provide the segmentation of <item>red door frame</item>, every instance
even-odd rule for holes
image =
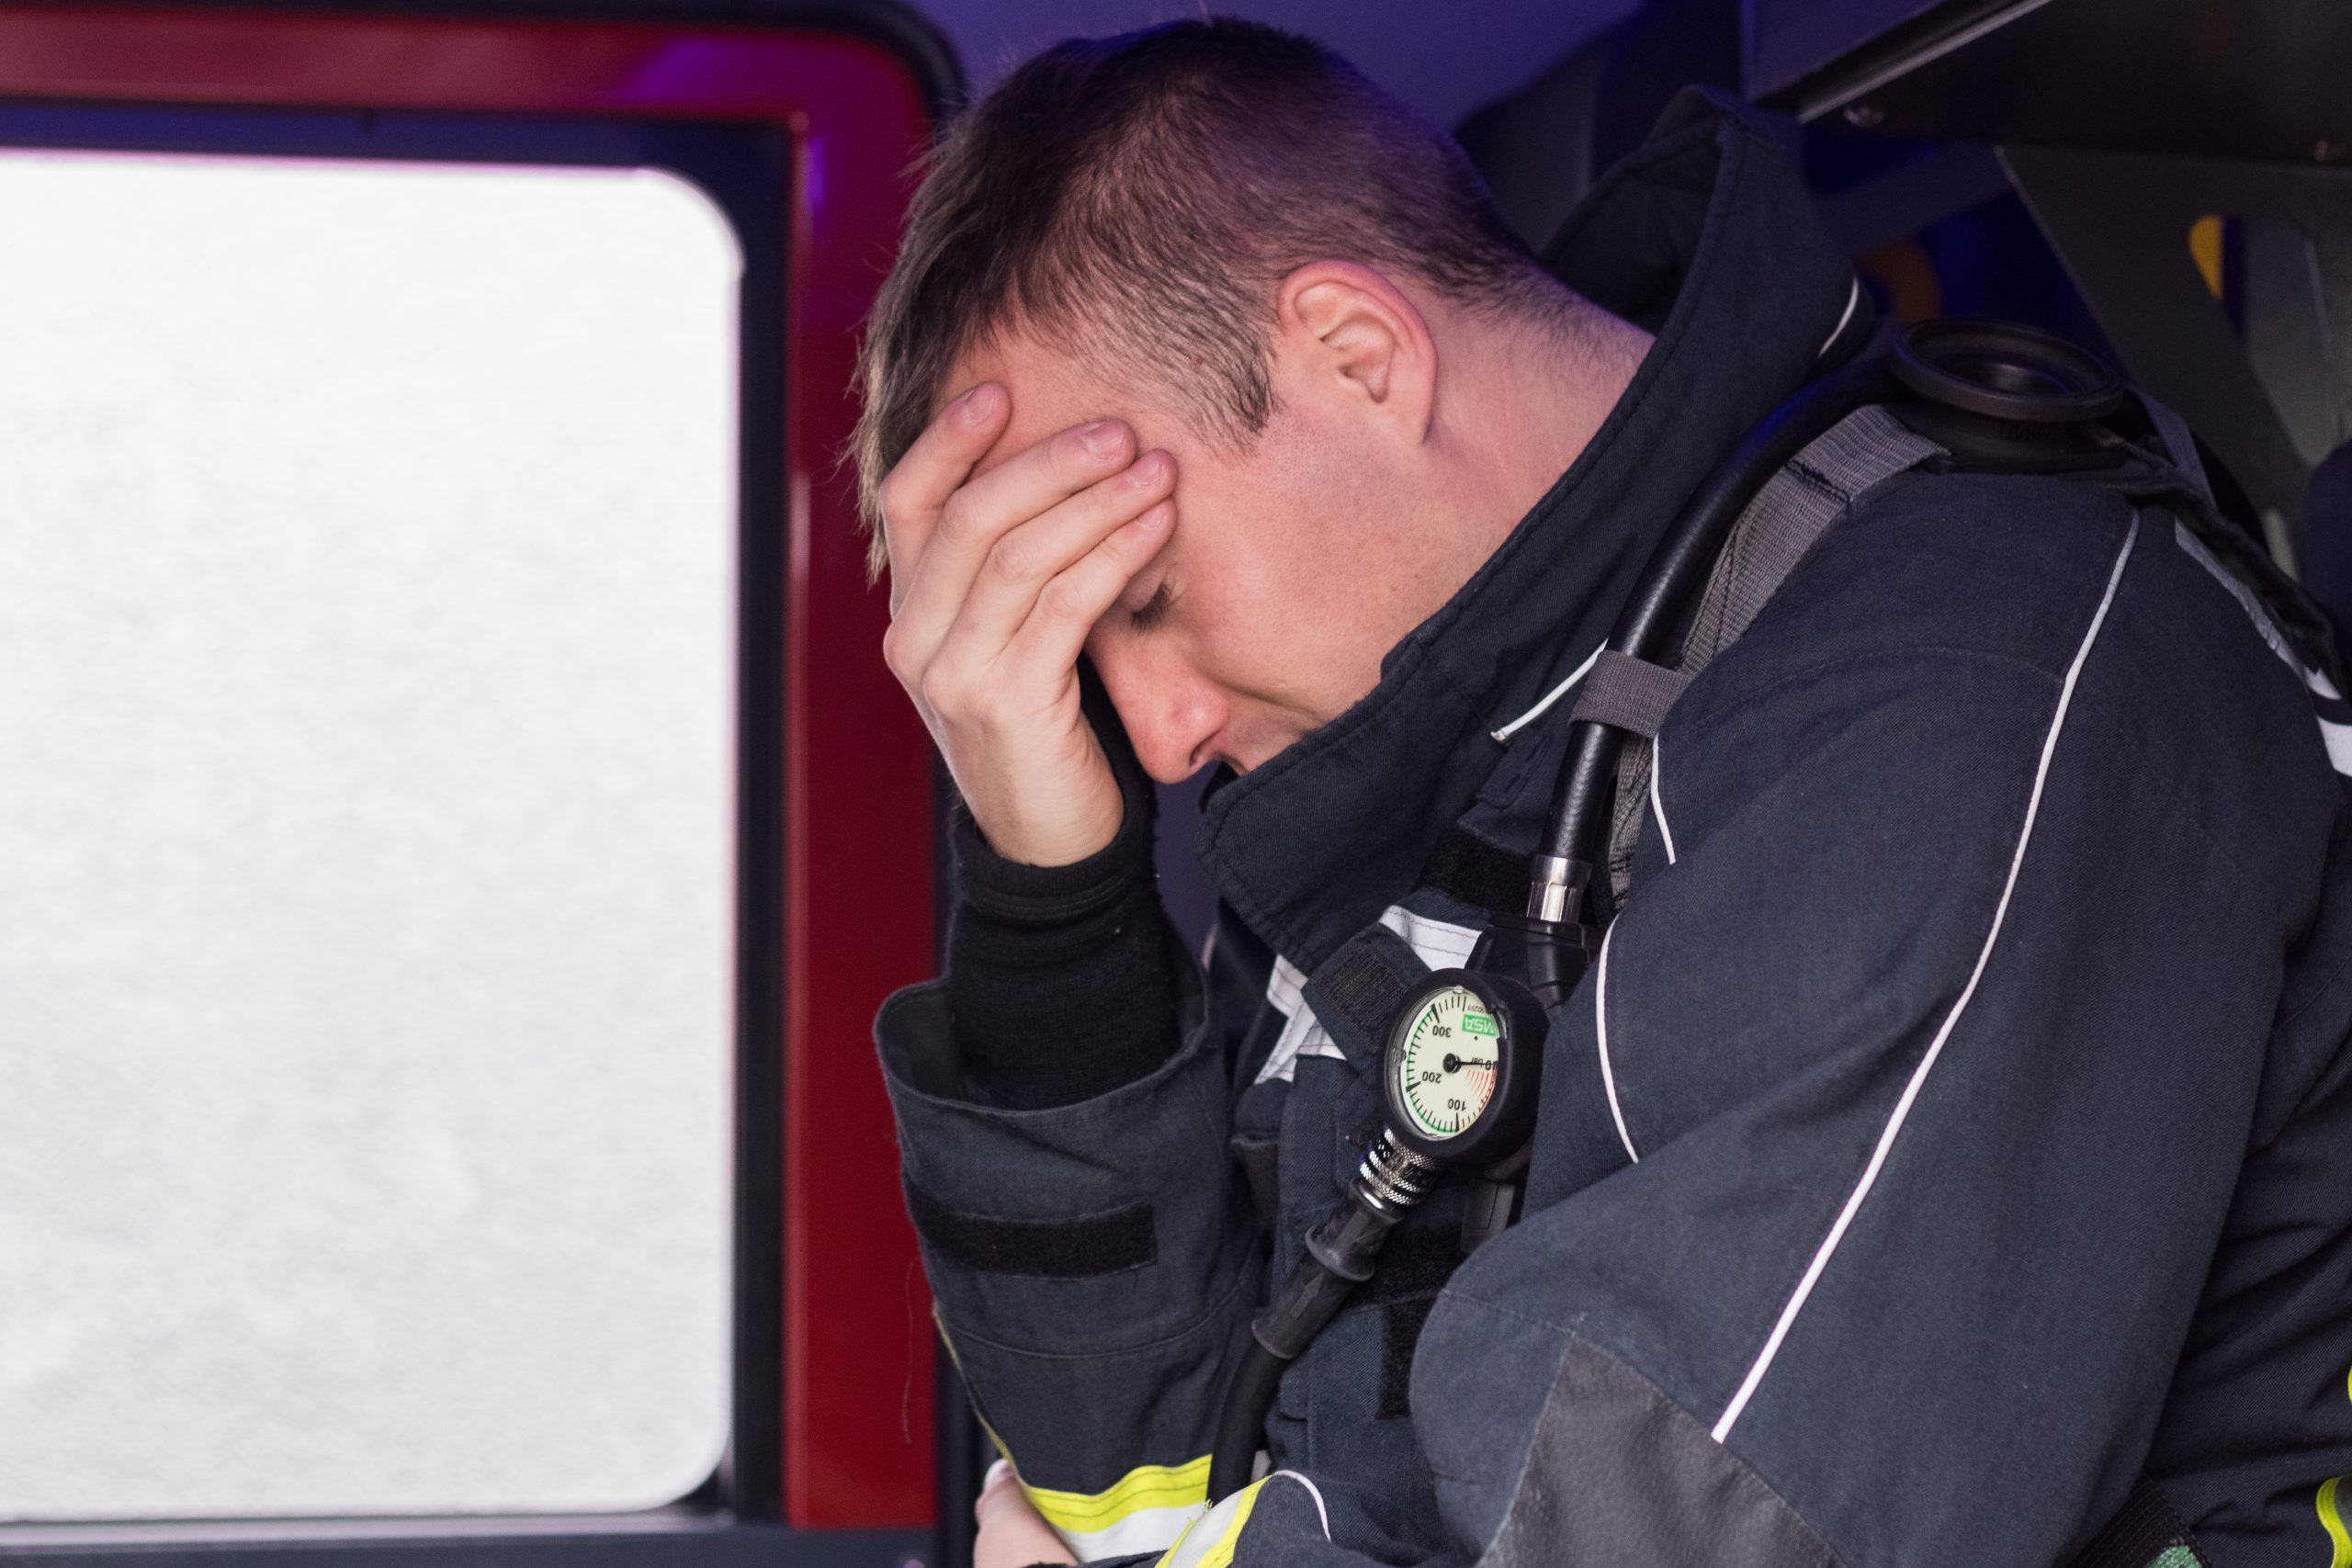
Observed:
[[[0,9],[0,100],[530,114],[766,124],[789,133],[795,151],[786,267],[784,455],[791,570],[772,591],[786,624],[785,1357],[784,1495],[787,1520],[804,1528],[927,1524],[933,1513],[932,1331],[918,1257],[899,1194],[894,1128],[869,1044],[872,1014],[891,987],[929,974],[933,959],[929,744],[878,656],[886,606],[865,584],[851,479],[839,462],[855,412],[848,395],[857,333],[900,228],[911,164],[928,139],[932,105],[907,58],[877,41],[801,26],[294,9],[12,5]]]

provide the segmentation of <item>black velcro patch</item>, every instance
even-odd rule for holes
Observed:
[[[1438,1297],[1424,1295],[1391,1302],[1383,1309],[1381,1366],[1374,1418],[1386,1419],[1409,1416],[1409,1378],[1417,1343]]]
[[[1407,984],[1379,952],[1369,945],[1357,947],[1326,976],[1317,977],[1321,990],[1354,1027],[1376,1047],[1407,994]]]
[[[1404,1227],[1394,1234],[1376,1261],[1374,1276],[1355,1292],[1354,1300],[1358,1304],[1374,1304],[1414,1296],[1433,1295],[1443,1288],[1464,1259],[1458,1228],[1453,1224]]]
[[[1529,856],[1513,852],[1458,824],[1446,829],[1431,851],[1419,883],[1470,908],[1495,912],[1518,912],[1526,902],[1531,875]]]
[[[1439,1293],[1463,1259],[1458,1230],[1452,1226],[1422,1226],[1397,1232],[1384,1249],[1373,1278],[1357,1291],[1353,1305],[1379,1307],[1381,1314],[1381,1359],[1374,1417],[1383,1420],[1409,1415],[1409,1376],[1418,1341]]]
[[[1144,1267],[1156,1259],[1156,1235],[1150,1203],[1140,1201],[1106,1212],[1063,1220],[1031,1220],[986,1215],[956,1210],[910,1182],[904,1184],[910,1215],[923,1238],[948,1259],[981,1272],[1012,1276],[1070,1280],[1111,1275]]]

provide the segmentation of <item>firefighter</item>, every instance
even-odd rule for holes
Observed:
[[[941,1329],[1011,1472],[987,1497],[982,1559],[1263,1563],[2059,1563],[2132,1503],[2156,1545],[2231,1565],[2352,1563],[2333,1481],[2352,1459],[2352,907],[2341,697],[2283,644],[2275,620],[2161,500],[2061,478],[1957,471],[1925,449],[1867,485],[1798,468],[1839,519],[1657,728],[1606,945],[1551,1023],[1520,1222],[1463,1260],[1462,1192],[1445,1188],[1401,1224],[1370,1281],[1286,1373],[1262,1434],[1265,1477],[1208,1512],[1208,1453],[1249,1325],[1355,1168],[1378,1118],[1369,953],[1393,976],[1461,964],[1536,842],[1580,682],[1668,521],[1740,434],[1871,333],[1870,309],[1764,123],[1736,103],[1689,95],[1537,259],[1510,236],[1457,149],[1317,44],[1221,20],[1055,47],[1016,70],[949,130],[869,328],[857,459],[894,615],[885,649],[956,778],[955,906],[944,978],[894,996],[876,1026]],[[1151,790],[1217,764],[1198,848],[1222,904],[1205,964],[1173,936],[1153,885]]]

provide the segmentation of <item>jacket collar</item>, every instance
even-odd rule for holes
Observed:
[[[1800,181],[1748,109],[1695,90],[1677,98],[1652,141],[1614,170],[1575,209],[1543,260],[1580,293],[1655,333],[1655,343],[1623,397],[1583,453],[1457,595],[1387,655],[1378,686],[1349,711],[1208,797],[1198,842],[1199,855],[1226,904],[1279,953],[1308,971],[1413,887],[1437,836],[1464,813],[1506,751],[1490,733],[1532,705],[1602,640],[1656,540],[1723,450],[1803,380],[1851,299],[1852,269],[1824,234]],[[1542,722],[1566,725],[1565,703]]]

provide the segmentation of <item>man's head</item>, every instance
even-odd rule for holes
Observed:
[[[1073,423],[1111,416],[1175,459],[1176,528],[1087,645],[1148,769],[1175,779],[1215,759],[1253,767],[1370,691],[1384,654],[1459,588],[1587,439],[1638,358],[1643,339],[1546,277],[1507,228],[1458,148],[1317,43],[1254,24],[1216,20],[1054,47],[1015,71],[956,124],[934,157],[870,325],[860,374],[866,402],[855,443],[867,521],[879,526],[879,482],[942,405],[975,384],[993,381],[1010,394],[1011,420],[981,468]]]

